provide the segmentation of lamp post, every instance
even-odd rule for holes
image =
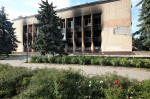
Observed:
[[[31,45],[30,41],[29,44],[25,43],[23,45],[27,47],[26,54],[26,63],[28,63],[28,56],[29,48]]]

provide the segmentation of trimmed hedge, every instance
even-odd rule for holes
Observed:
[[[49,63],[64,64],[73,64],[88,65],[94,65],[109,66],[118,66],[131,67],[146,68],[150,68],[150,60],[148,57],[147,59],[145,58],[141,59],[143,58],[133,58],[117,57],[106,57],[90,56],[61,56],[63,57],[59,56],[49,57],[48,59],[48,57],[32,56],[30,60],[31,63]]]
[[[130,80],[126,77],[119,76],[115,73],[111,74],[109,73],[105,75],[101,74],[102,75],[88,76],[84,76],[80,70],[76,71],[72,69],[66,70],[60,69],[62,70],[50,69],[40,69],[32,70],[24,68],[12,67],[8,65],[4,65],[0,64],[0,99],[53,99],[57,99],[55,98],[62,99],[132,99],[142,99],[149,99],[150,95],[150,80],[140,81],[134,80]]]

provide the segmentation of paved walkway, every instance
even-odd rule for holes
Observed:
[[[25,63],[25,59],[26,57],[24,56],[22,57],[20,57],[10,58],[6,60],[0,60],[0,63],[4,64],[8,64],[7,63],[15,67],[17,66],[18,67],[25,67],[33,69],[36,68],[50,68],[63,69],[67,69],[71,68],[76,69],[80,69],[84,72],[82,73],[93,75],[99,74],[103,73],[104,74],[108,72],[112,72],[111,73],[115,70],[116,71],[118,75],[127,76],[131,79],[132,78],[134,78],[140,81],[143,80],[150,79],[150,70],[148,71],[143,69],[137,68],[132,68],[120,67],[104,66],[84,65],[85,66],[81,65],[70,65],[54,64],[46,64],[42,63],[44,64],[30,63]]]

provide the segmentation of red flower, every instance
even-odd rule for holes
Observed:
[[[113,72],[116,72],[114,69]]]
[[[109,82],[108,84],[110,84]]]
[[[3,99],[5,99],[4,97]]]
[[[17,88],[16,89],[17,91]]]
[[[105,76],[103,75],[102,75],[103,77]]]
[[[117,80],[113,83],[117,83],[118,81]]]
[[[122,88],[122,85],[120,85],[120,88]]]
[[[58,83],[61,84],[61,82]]]
[[[118,83],[119,85],[119,82]]]
[[[113,88],[113,85],[112,86]]]
[[[118,87],[118,84],[117,85]]]

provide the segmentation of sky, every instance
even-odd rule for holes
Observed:
[[[41,2],[41,0],[0,0],[0,7],[4,6],[9,19],[12,20],[15,18],[17,18],[19,16],[27,16],[37,14],[37,13],[39,9],[39,5],[37,4]],[[88,3],[96,1],[100,1],[98,0],[48,0],[49,2],[53,2],[54,6],[57,6],[57,9],[73,6],[81,4]],[[133,33],[139,29],[137,26],[139,24],[138,20],[139,16],[138,18],[140,6],[136,7],[135,5],[142,0],[132,0],[132,33]]]

